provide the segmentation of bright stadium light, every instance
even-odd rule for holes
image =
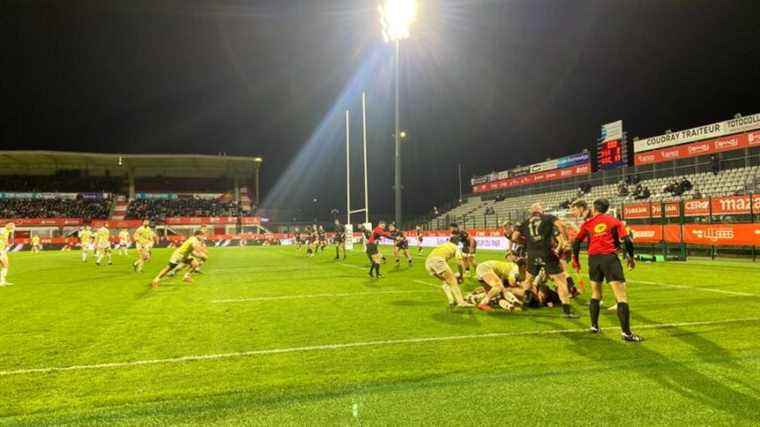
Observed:
[[[415,22],[417,15],[417,0],[386,0],[379,5],[379,9],[384,38],[388,42],[394,42],[408,38],[410,35],[410,27]]]
[[[394,70],[395,80],[395,130],[394,134],[395,144],[395,170],[394,179],[395,221],[398,226],[402,226],[402,211],[401,156],[400,142],[403,137],[400,132],[399,123],[399,78],[400,44],[401,40],[409,38],[411,25],[415,22],[417,15],[417,0],[385,0],[378,6],[384,38],[386,42],[392,42],[395,46]]]

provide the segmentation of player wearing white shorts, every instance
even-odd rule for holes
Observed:
[[[137,272],[141,272],[143,268],[144,263],[150,260],[151,254],[151,250],[157,238],[157,236],[151,228],[148,220],[144,220],[143,225],[137,228],[133,235],[133,236],[138,254],[137,260],[133,264],[133,269]]]
[[[106,223],[102,227],[97,230],[96,235],[96,265],[100,266],[100,264],[104,256],[108,259],[108,265],[112,265],[112,258],[110,237],[110,230],[108,229]]]
[[[91,229],[89,225],[85,225],[78,233],[78,235],[82,252],[82,261],[86,263],[88,255],[94,251],[93,234]]]
[[[472,307],[472,305],[464,300],[459,284],[461,277],[457,278],[449,266],[448,261],[456,257],[457,247],[453,242],[446,242],[432,250],[426,259],[425,264],[426,270],[442,282],[442,288],[447,297],[450,306],[465,307]]]
[[[510,286],[514,286],[518,283],[519,267],[514,262],[504,261],[489,260],[479,264],[476,269],[476,277],[486,288],[486,292],[478,305],[478,309],[485,311],[492,311],[490,304],[491,300],[501,294],[503,298],[509,302],[510,308],[520,303],[516,297],[507,291],[504,286],[505,283]]]
[[[10,265],[8,254],[8,251],[12,243],[15,230],[15,224],[11,222],[6,224],[3,228],[0,228],[0,286],[12,285],[12,283],[6,281],[6,279]]]
[[[120,255],[124,255],[124,256],[128,255],[128,250],[130,243],[130,236],[128,230],[124,229],[121,229],[118,235],[119,239],[118,249]]]

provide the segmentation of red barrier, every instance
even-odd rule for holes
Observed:
[[[623,215],[624,219],[637,219],[650,218],[652,215],[652,206],[650,202],[643,202],[641,203],[637,203],[625,205],[623,208]]]
[[[633,232],[634,241],[637,243],[660,243],[663,239],[663,229],[662,225],[630,225],[630,227]]]
[[[683,226],[684,238],[685,243],[690,244],[716,246],[760,246],[760,224],[687,224]]]
[[[11,218],[9,219],[0,219],[0,224],[11,222],[18,226],[57,226],[57,227],[78,225],[82,224],[82,220],[79,218]]]
[[[512,187],[520,186],[572,177],[582,175],[587,175],[591,173],[591,163],[560,169],[556,169],[532,174],[518,177],[514,177],[490,182],[483,184],[473,186],[473,192],[477,193]]]

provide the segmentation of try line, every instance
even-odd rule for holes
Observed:
[[[518,332],[493,333],[469,335],[461,335],[437,337],[427,337],[334,344],[297,347],[202,355],[192,355],[172,358],[156,359],[81,365],[74,365],[63,367],[32,368],[0,371],[0,376],[5,376],[29,374],[125,368],[149,365],[174,364],[198,361],[216,360],[257,356],[288,353],[311,352],[366,347],[376,347],[405,344],[412,344],[466,340],[500,338],[524,336],[534,336],[576,333],[588,333],[586,328],[574,328],[576,329],[541,330]],[[676,327],[701,326],[760,321],[760,317],[752,318],[730,319],[711,321],[685,322],[641,325],[637,325],[636,329],[664,329]]]

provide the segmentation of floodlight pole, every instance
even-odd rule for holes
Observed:
[[[346,224],[351,224],[351,206],[350,175],[350,111],[346,110],[346,165],[346,174],[347,178],[346,182],[347,186],[347,205],[346,216],[347,214]]]
[[[364,192],[365,204],[364,208],[365,212],[365,223],[369,223],[369,215],[368,192],[368,177],[367,154],[367,138],[366,115],[366,92],[362,92],[362,105],[363,127],[363,150],[364,172]]]
[[[399,118],[400,114],[399,109],[399,83],[400,39],[395,40],[395,59],[394,63],[395,77],[395,161],[395,177],[394,181],[395,195],[395,222],[398,227],[402,227],[402,205],[401,164],[400,129]]]

